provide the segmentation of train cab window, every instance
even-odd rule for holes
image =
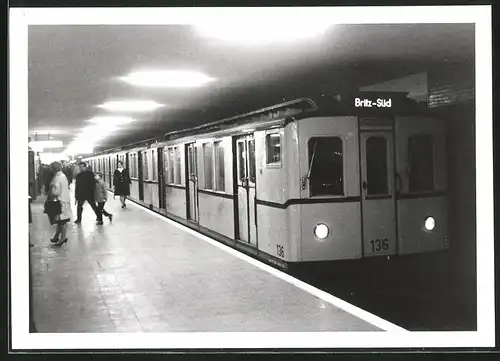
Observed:
[[[148,165],[148,152],[144,150],[142,159],[143,175],[143,180],[149,180]]]
[[[384,195],[389,193],[388,182],[388,175],[387,142],[385,138],[381,137],[370,137],[366,139],[366,171],[367,193],[369,195]]]
[[[271,165],[277,165],[281,164],[281,142],[279,133],[275,133],[271,134],[266,134],[266,164]]]
[[[213,155],[212,144],[208,143],[204,143],[203,146],[203,157],[204,171],[205,185],[205,189],[209,190],[213,190],[214,189],[213,184]]]
[[[421,134],[410,137],[408,141],[407,175],[409,180],[409,192],[414,193],[434,190],[434,154],[433,139],[431,135],[427,134]]]
[[[217,141],[219,142],[214,142],[215,164],[215,172],[216,178],[215,191],[225,191],[225,184],[224,161],[224,149],[221,141]]]
[[[249,180],[251,183],[255,183],[256,179],[255,148],[255,141],[256,140],[252,139],[248,141],[248,145],[249,149],[248,148],[249,160]]]
[[[180,149],[178,146],[174,148],[175,156],[175,184],[181,185],[181,156]]]
[[[308,172],[310,187],[310,196],[338,195],[343,195],[343,147],[342,140],[337,137],[318,137],[316,138],[311,138],[308,143],[309,159],[309,168]]]

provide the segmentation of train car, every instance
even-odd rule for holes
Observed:
[[[330,261],[378,256],[406,255],[447,249],[446,148],[445,125],[439,120],[426,115],[426,110],[406,98],[406,94],[367,92],[340,96],[324,96],[317,100],[304,98],[190,129],[166,134],[164,140],[158,139],[124,151],[129,160],[129,167],[133,180],[131,199],[246,253],[256,256],[282,269],[305,262]]]

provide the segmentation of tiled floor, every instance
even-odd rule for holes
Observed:
[[[95,225],[95,215],[88,204],[84,206],[82,225],[68,224],[68,244],[58,248],[51,245],[49,240],[54,232],[42,210],[44,201],[40,198],[32,204],[33,222],[31,226],[33,303],[34,321],[38,332],[110,332],[235,331],[241,332],[276,331],[374,331],[376,327],[198,238],[150,214],[139,207],[129,203],[127,208],[121,210],[119,201],[110,197],[105,209],[114,214],[113,224],[106,219],[103,226]]]

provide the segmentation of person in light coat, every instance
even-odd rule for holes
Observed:
[[[101,172],[96,172],[95,175],[96,186],[95,187],[95,201],[97,204],[98,213],[97,224],[102,226],[103,222],[102,217],[104,215],[109,218],[109,221],[112,222],[113,215],[107,212],[104,208],[105,204],[107,200],[107,188],[108,190],[107,184],[103,181]]]
[[[72,216],[68,181],[62,170],[62,164],[56,161],[51,164],[51,168],[55,173],[50,183],[50,189],[48,197],[60,202],[61,206],[61,213],[52,217],[51,222],[57,225],[55,234],[51,241],[53,243],[59,246],[67,242],[66,231],[67,224],[70,220]]]

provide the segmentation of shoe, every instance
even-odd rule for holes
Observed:
[[[99,225],[103,225],[103,221],[101,219],[99,222],[98,220],[96,224]]]
[[[55,237],[49,240],[51,241],[49,242],[54,243],[58,243],[59,241],[58,237]]]
[[[110,223],[112,223],[113,216],[114,215],[110,214],[108,216]]]
[[[77,220],[79,219],[75,220],[74,224],[75,223],[76,224],[80,224],[81,222],[81,220]]]
[[[67,238],[63,239],[65,240],[62,240],[54,245],[58,246],[61,246],[67,242]]]

